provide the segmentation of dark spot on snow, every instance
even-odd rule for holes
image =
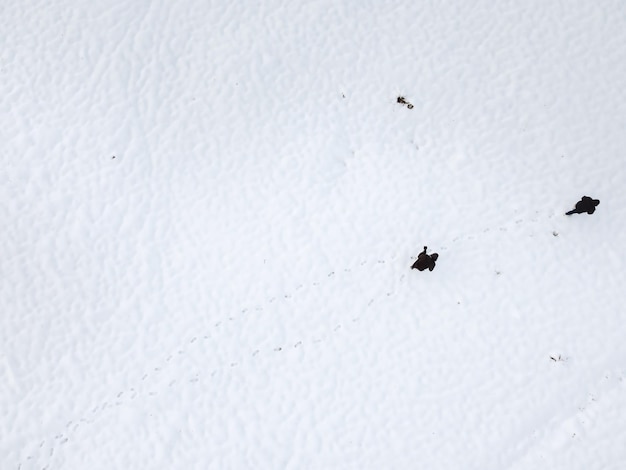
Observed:
[[[411,109],[415,106],[409,102],[402,96],[398,96],[397,101],[397,103],[404,105],[406,105],[408,109]]]
[[[585,213],[589,214],[593,214],[595,211],[597,206],[599,205],[600,201],[587,196],[583,196],[580,201],[577,202],[574,209],[567,212],[566,215],[579,214]]]

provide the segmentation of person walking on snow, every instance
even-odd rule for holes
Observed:
[[[579,214],[585,213],[592,214],[595,212],[596,206],[598,206],[600,202],[599,200],[593,199],[587,196],[583,196],[581,200],[577,202],[574,209],[566,213],[566,215]]]
[[[425,245],[423,250],[418,256],[418,258],[412,266],[411,269],[418,269],[420,272],[428,268],[431,272],[435,267],[435,263],[438,258],[437,252],[430,255],[426,254],[427,248]]]

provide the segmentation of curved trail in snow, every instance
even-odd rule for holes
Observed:
[[[299,294],[309,290],[322,288],[329,283],[348,278],[359,270],[393,266],[399,261],[395,255],[388,259],[364,260],[353,266],[340,268],[330,272],[323,278],[316,281],[301,283],[292,290],[268,297],[265,301],[255,306],[242,307],[239,312],[214,323],[211,330],[191,337],[179,343],[179,347],[158,362],[136,379],[133,385],[111,393],[110,397],[92,405],[80,416],[68,419],[65,427],[54,434],[31,445],[26,457],[17,463],[15,469],[36,468],[49,470],[57,448],[70,443],[80,428],[94,423],[102,415],[123,406],[129,406],[137,399],[155,396],[166,381],[166,387],[175,387],[181,384],[194,384],[206,378],[210,379],[221,373],[226,373],[246,361],[258,361],[261,357],[276,358],[289,353],[319,347],[355,324],[366,315],[372,305],[379,305],[380,301],[391,297],[396,293],[392,290],[366,300],[367,304],[363,313],[346,321],[332,321],[333,327],[328,329],[325,334],[306,337],[294,337],[290,341],[264,348],[260,347],[243,352],[238,356],[222,362],[219,366],[208,371],[185,373],[176,370],[177,358],[185,355],[189,351],[225,337],[219,333],[225,324],[243,320],[277,306],[279,302],[288,302],[296,300]],[[538,212],[528,221],[523,218],[517,218],[511,222],[494,228],[488,227],[466,235],[454,236],[439,244],[436,250],[445,252],[450,244],[478,239],[484,234],[490,232],[499,232],[506,233],[512,229],[526,228],[530,224],[536,225],[541,222],[547,222],[555,217],[554,213],[543,215]],[[406,266],[407,274],[400,277],[400,284],[406,284],[412,260],[401,261]],[[162,377],[172,370],[164,382]],[[164,383],[149,384],[160,381]]]

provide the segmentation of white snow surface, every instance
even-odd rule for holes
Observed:
[[[5,0],[0,8],[0,184],[0,469],[379,469],[574,470],[626,468],[626,185],[626,3],[617,0],[393,1],[362,0],[168,1]],[[424,245],[440,255],[434,272],[409,268]],[[601,200],[595,215],[564,215],[584,194]],[[412,110],[396,101],[400,95],[413,105]]]

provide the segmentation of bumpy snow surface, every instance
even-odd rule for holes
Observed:
[[[626,468],[626,85],[626,4],[622,1],[334,1],[66,1],[4,0],[0,17],[0,161],[0,469],[375,469],[576,470]],[[409,269],[424,245],[440,256],[433,272]],[[594,214],[564,216],[584,194],[602,201]]]

